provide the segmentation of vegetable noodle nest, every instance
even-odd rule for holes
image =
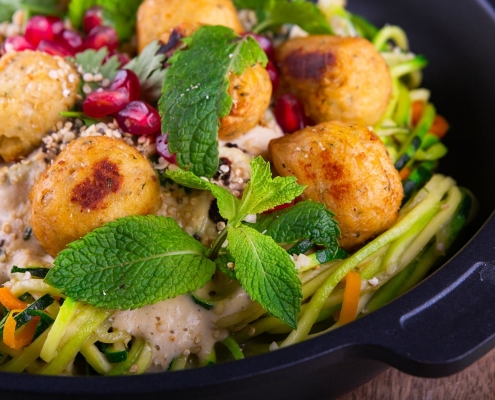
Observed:
[[[201,367],[269,352],[321,335],[372,312],[415,286],[444,260],[465,225],[472,219],[476,202],[469,190],[458,186],[453,178],[434,172],[447,149],[442,140],[450,126],[430,101],[430,91],[420,86],[427,59],[410,51],[406,33],[398,26],[377,27],[363,17],[350,13],[340,1],[262,2],[258,5],[240,0],[132,0],[124,14],[105,2],[72,1],[33,7],[27,4],[5,13],[5,21],[0,22],[0,85],[4,90],[0,102],[0,211],[0,371],[50,375],[128,375]]]

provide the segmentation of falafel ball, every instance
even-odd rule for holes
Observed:
[[[342,236],[339,242],[343,249],[352,250],[388,229],[396,220],[403,196],[403,189],[400,178],[380,138],[367,128],[362,126],[334,121],[322,123],[313,127],[308,127],[289,135],[270,141],[269,149],[276,171],[283,176],[295,176],[299,184],[307,186],[302,197],[323,203],[337,215],[335,217],[339,224]]]
[[[310,35],[312,36],[290,39],[275,50],[282,79],[281,87],[297,96],[304,105],[305,113],[316,123],[335,120],[369,126],[373,126],[380,120],[386,109],[392,94],[392,81],[389,69],[384,59],[368,40],[356,37],[342,37],[327,35]]]
[[[233,73],[229,76],[229,82],[228,93],[232,98],[233,104],[229,115],[220,119],[220,124],[218,136],[220,140],[231,140],[240,136],[256,126],[263,118],[270,103],[272,91],[272,84],[267,70],[259,64],[255,64],[254,66],[246,68],[239,76]]]
[[[79,80],[79,76],[74,67],[62,58],[57,56],[53,56],[43,52],[26,50],[21,52],[10,52],[0,57],[0,119],[2,123],[0,130],[0,156],[5,161],[14,161],[27,154],[40,145],[43,136],[59,122],[63,120],[59,113],[70,109],[75,105]]]
[[[188,34],[190,34],[202,25],[222,25],[231,28],[237,33],[243,32],[243,28],[238,16],[235,8],[231,0],[145,0],[139,7],[137,15],[137,26],[138,52],[142,51],[146,45],[155,40],[161,40],[166,43],[171,30],[181,24],[185,24],[190,27]]]
[[[34,233],[47,253],[55,257],[66,245],[107,222],[130,215],[145,215],[155,213],[160,205],[160,187],[158,178],[149,161],[135,149],[120,139],[98,136],[75,139],[64,149],[35,184],[30,194],[32,205],[32,227]]]

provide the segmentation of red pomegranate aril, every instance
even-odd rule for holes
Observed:
[[[52,55],[64,57],[74,55],[74,52],[62,45],[52,40],[43,40],[41,41],[40,41],[36,49],[36,50],[44,52]]]
[[[89,33],[94,27],[102,25],[103,21],[103,12],[101,7],[97,6],[93,6],[86,10],[83,19],[83,26],[85,33]]]
[[[82,36],[77,32],[73,30],[68,29],[64,29],[60,34],[55,37],[55,41],[70,50],[74,54],[80,51],[82,47],[83,41]]]
[[[273,62],[269,60],[266,66],[266,69],[269,75],[272,85],[272,93],[276,92],[279,86],[279,73],[277,68]]]
[[[6,38],[4,42],[2,44],[1,53],[4,54],[13,51],[34,50],[34,47],[22,36],[13,36]]]
[[[176,156],[175,154],[171,154],[168,147],[168,137],[167,133],[162,135],[157,135],[155,143],[156,143],[156,147],[157,153],[170,163],[177,164]]]
[[[125,131],[135,135],[150,135],[157,132],[161,126],[161,122],[159,114],[157,110],[145,102],[137,100],[138,101],[133,101],[128,104],[115,115],[116,120],[120,128]]]
[[[277,121],[284,133],[291,133],[304,128],[308,124],[308,120],[304,113],[303,107],[300,101],[292,94],[284,94],[278,98],[275,108],[275,116]]]
[[[128,94],[123,91],[97,91],[89,94],[83,102],[83,110],[86,115],[93,118],[101,118],[117,112],[123,109],[128,103]]]
[[[270,39],[265,36],[250,32],[246,33],[242,33],[243,36],[248,35],[252,37],[257,41],[260,46],[264,51],[269,59],[273,61],[275,58],[275,53],[273,45]]]
[[[38,15],[31,18],[27,21],[24,37],[25,35],[26,40],[30,43],[35,47],[43,40],[53,40],[64,28],[63,23],[61,19],[57,17],[52,17],[42,16]]]
[[[123,69],[118,71],[113,81],[109,87],[109,90],[113,91],[122,89],[128,93],[129,97],[129,101],[139,100],[140,96],[141,88],[139,80],[137,76],[132,70]]]
[[[118,39],[116,31],[112,27],[106,26],[96,26],[90,31],[88,35],[85,39],[82,46],[86,49],[92,49],[97,50],[101,48],[106,46],[109,52],[115,51],[118,45]]]

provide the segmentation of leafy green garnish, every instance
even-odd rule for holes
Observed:
[[[276,244],[271,237],[264,235],[253,229],[243,224],[228,231],[228,249],[235,261],[235,275],[252,300],[257,301],[269,312],[280,319],[293,328],[297,327],[297,318],[300,308],[300,302],[302,297],[300,283],[293,261],[284,249]]]
[[[102,6],[104,23],[115,28],[118,36],[121,41],[129,40],[134,33],[136,22],[136,13],[142,0],[71,0],[68,7],[68,16],[74,28],[81,28],[85,11],[89,8],[95,6]]]
[[[267,57],[256,41],[250,36],[238,37],[233,30],[220,26],[203,26],[191,36],[182,40],[187,44],[186,48],[176,51],[169,61],[171,65],[167,72],[159,107],[162,118],[162,131],[168,133],[168,145],[171,153],[176,153],[178,165],[182,168],[191,171],[198,176],[211,177],[218,170],[218,147],[217,136],[219,125],[219,119],[228,115],[232,106],[232,99],[228,93],[228,77],[230,73],[241,74],[246,68],[258,63],[266,65]]]
[[[89,49],[78,53],[75,56],[74,61],[76,65],[81,67],[84,72],[95,74],[100,73],[104,79],[107,79],[112,82],[120,68],[120,62],[116,54],[105,61],[105,59],[109,53],[106,47],[103,47],[98,50]],[[88,82],[87,84],[94,90],[100,86],[100,83],[96,82]]]
[[[43,15],[61,15],[62,9],[59,0],[46,0],[42,1],[36,0],[0,0],[0,22],[9,21],[17,10],[23,9],[26,14],[26,18],[30,18],[31,16],[40,14]]]
[[[210,280],[215,270],[215,263],[206,257],[206,248],[180,228],[172,218],[151,216],[132,216],[107,223],[81,239],[72,243],[56,257],[54,265],[44,280],[49,284],[60,289],[69,296],[92,305],[109,309],[132,309],[193,291],[201,287]]]
[[[160,96],[165,78],[166,71],[163,64],[166,57],[166,54],[159,54],[160,44],[158,41],[153,41],[145,47],[141,53],[124,66],[124,68],[131,70],[138,76],[141,86],[141,93],[144,98],[151,102],[157,100]]]
[[[332,30],[326,18],[317,5],[309,1],[271,0],[264,1],[250,0],[234,0],[234,5],[239,9],[248,9],[256,11],[257,20],[257,24],[253,29],[254,32],[261,32],[267,30],[278,30],[283,24],[293,24],[297,25],[310,34],[332,34]]]
[[[46,282],[73,298],[99,307],[125,309],[139,307],[193,291],[204,285],[210,279],[217,267],[239,281],[251,298],[259,303],[271,314],[279,318],[288,325],[295,328],[302,298],[301,287],[294,264],[287,252],[268,235],[259,232],[242,221],[248,216],[285,203],[302,193],[304,187],[297,184],[293,177],[271,179],[269,164],[259,157],[251,161],[252,177],[240,200],[226,190],[196,176],[191,172],[178,169],[165,172],[167,177],[184,186],[211,191],[217,199],[220,214],[228,219],[227,225],[210,249],[205,248],[181,229],[172,218],[154,216],[122,218],[107,224],[71,244],[57,256],[53,267],[45,278]],[[324,232],[314,237],[323,237],[322,241],[332,242],[327,236],[329,231],[322,223],[321,228]],[[281,229],[292,230],[289,221]],[[311,212],[306,211],[307,215],[315,216]],[[300,218],[305,213],[299,212]]]
[[[315,244],[324,246],[331,252],[336,252],[339,247],[337,238],[340,236],[340,230],[334,218],[334,213],[327,209],[324,204],[308,200],[303,202],[300,202],[289,208],[276,211],[258,216],[256,223],[249,225],[258,231],[270,236],[279,244],[292,244],[302,239],[308,239]],[[290,225],[290,229],[286,228]]]

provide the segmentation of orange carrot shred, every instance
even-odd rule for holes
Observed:
[[[411,173],[411,172],[410,168],[406,167],[404,167],[399,171],[399,175],[402,181],[408,178]]]
[[[4,326],[3,336],[3,340],[6,345],[13,349],[19,349],[31,343],[33,339],[34,335],[39,319],[39,317],[33,317],[25,326],[21,327],[18,333],[16,335],[16,325],[17,323],[13,315],[23,311],[24,310],[15,309],[17,310],[11,310],[7,319]]]
[[[420,119],[422,115],[425,105],[424,101],[417,100],[412,103],[411,108],[411,120],[412,126],[416,126]]]
[[[439,138],[442,138],[447,132],[449,128],[449,125],[446,119],[442,116],[437,114],[434,119],[433,123],[429,130],[429,132],[430,132]]]
[[[361,279],[359,274],[355,271],[350,271],[345,278],[345,286],[341,311],[340,310],[339,324],[343,325],[353,321],[356,317],[358,306],[361,288]]]
[[[16,298],[10,291],[7,287],[3,287],[1,288],[0,289],[0,303],[4,305],[3,306],[9,310],[18,309],[25,309],[28,305],[28,304]]]

